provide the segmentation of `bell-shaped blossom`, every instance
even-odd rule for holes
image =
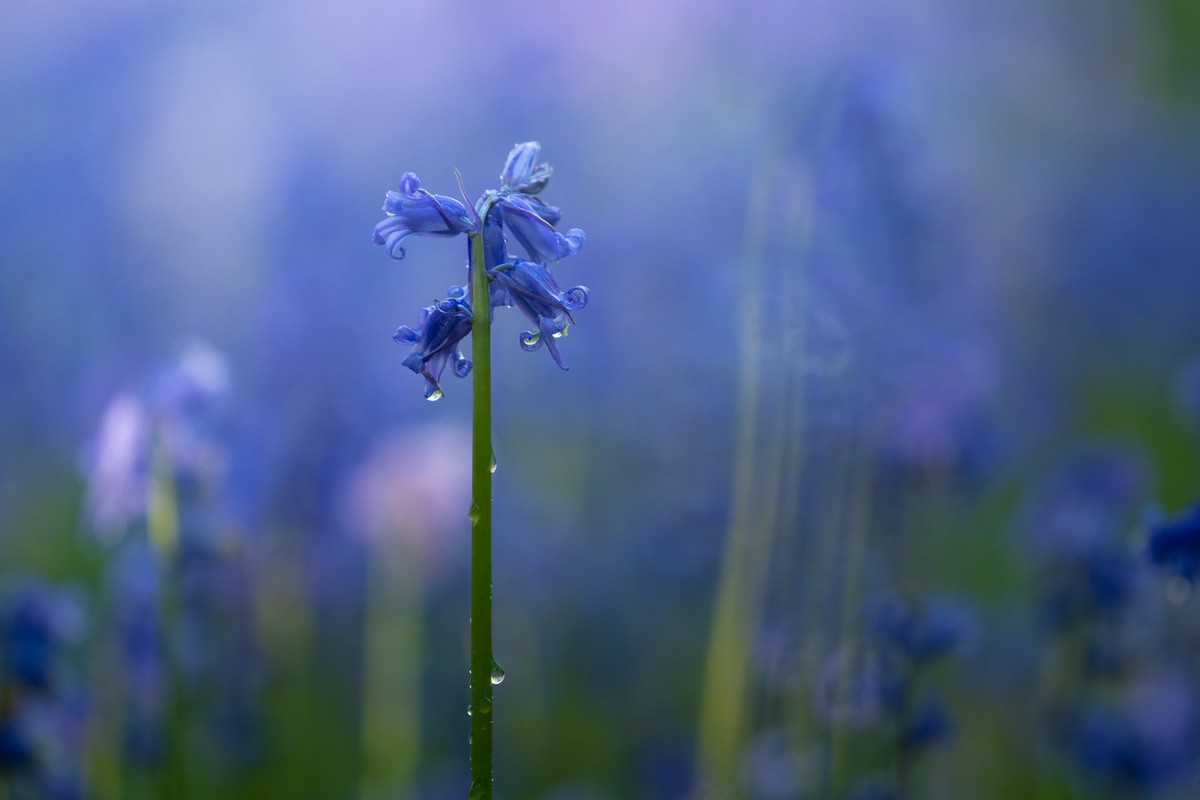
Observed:
[[[510,261],[499,210],[493,207],[488,212],[483,227],[485,269],[489,272],[495,268]],[[491,308],[512,306],[512,302],[504,289],[493,282],[490,288]],[[474,249],[472,241],[468,241],[468,281],[467,286],[471,286],[471,277],[474,266]]]
[[[534,195],[544,189],[552,174],[552,168],[547,164],[538,164],[537,160],[540,154],[541,146],[537,141],[516,144],[510,153],[500,176],[502,191]]]
[[[385,245],[390,255],[396,259],[403,259],[406,254],[401,242],[409,236],[415,234],[443,237],[452,237],[475,229],[475,217],[463,203],[447,196],[435,195],[421,188],[419,179],[414,173],[408,172],[401,177],[398,191],[387,191],[382,209],[388,216],[376,225],[374,231],[374,243]]]
[[[573,321],[570,312],[584,308],[588,299],[588,289],[584,286],[576,286],[564,292],[545,265],[516,258],[515,263],[502,265],[492,270],[493,304],[509,304],[515,306],[536,326],[536,330],[523,332],[521,336],[521,347],[528,351],[538,350],[544,343],[557,364],[564,370],[568,369],[554,340],[566,335],[569,325]],[[497,303],[497,297],[501,297],[507,302]]]
[[[575,253],[581,248],[586,239],[585,233],[577,228],[569,230],[565,235],[555,230],[552,224],[538,213],[539,208],[543,210],[551,208],[525,197],[501,194],[495,199],[506,231],[525,250],[531,260],[542,263],[555,262]]]
[[[392,337],[397,343],[415,346],[413,352],[401,363],[426,379],[425,398],[435,400],[444,395],[438,381],[447,364],[453,361],[455,373],[464,378],[470,371],[472,364],[461,352],[460,343],[471,331],[472,309],[465,299],[466,293],[462,287],[452,287],[449,298],[422,309],[416,328],[401,326]]]

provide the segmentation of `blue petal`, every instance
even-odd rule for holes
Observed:
[[[563,295],[563,305],[568,309],[573,311],[581,309],[585,307],[588,301],[589,291],[587,287],[582,285],[573,287]]]
[[[461,378],[465,378],[471,371],[473,364],[470,360],[464,357],[461,353],[457,353],[454,367],[456,375]]]
[[[424,368],[425,362],[424,358],[419,352],[414,352],[409,355],[401,362],[403,366],[411,370],[415,373],[420,374]]]
[[[532,141],[515,145],[508,157],[500,177],[503,190],[522,193],[535,194],[544,189],[552,174],[552,169],[549,165],[536,163],[539,156],[541,147],[538,142]]]
[[[524,199],[515,196],[501,195],[497,203],[506,229],[522,246],[533,261],[542,262],[558,261],[578,251],[586,238],[582,230],[574,229],[564,236],[556,231],[547,221],[540,217]]]

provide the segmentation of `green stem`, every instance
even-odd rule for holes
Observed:
[[[472,259],[471,292],[473,317],[472,326],[473,384],[472,469],[472,496],[469,516],[472,532],[470,623],[470,689],[471,699],[470,748],[470,800],[489,800],[493,797],[492,624],[491,536],[492,530],[492,466],[490,324],[489,279],[486,272],[483,224],[491,205],[489,200],[484,203],[480,213],[480,232],[471,234]]]

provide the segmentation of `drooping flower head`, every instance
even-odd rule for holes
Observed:
[[[526,251],[530,259],[544,263],[558,261],[577,252],[587,238],[584,232],[578,228],[569,230],[566,235],[558,233],[548,221],[538,213],[539,205],[519,196],[501,194],[497,201],[501,217],[507,231]],[[541,210],[550,210],[556,215],[558,209],[542,206]]]
[[[579,285],[563,292],[549,267],[580,250],[587,237],[578,227],[561,234],[556,228],[562,212],[537,196],[548,184],[553,168],[539,161],[541,146],[536,142],[524,142],[513,147],[500,176],[501,189],[484,192],[473,211],[455,199],[427,192],[413,173],[403,175],[399,192],[388,191],[383,208],[388,217],[375,226],[374,242],[386,246],[392,258],[404,258],[403,240],[412,234],[451,237],[464,233],[484,236],[484,266],[490,282],[489,308],[516,306],[536,327],[522,334],[521,347],[529,352],[545,345],[560,368],[567,368],[554,340],[564,335],[572,321],[570,312],[583,308],[588,298],[588,288]],[[475,265],[473,247],[468,243],[468,279],[465,286],[453,288],[448,298],[422,310],[417,327],[401,326],[392,338],[414,349],[402,364],[426,379],[425,396],[433,401],[444,395],[439,382],[445,366],[453,360],[456,374],[464,378],[472,366],[460,350],[461,342],[470,332],[473,319],[469,272]],[[513,243],[524,251],[525,258],[510,253]]]
[[[392,337],[399,343],[415,346],[413,352],[401,363],[426,379],[425,397],[434,401],[443,395],[439,380],[447,364],[453,361],[455,373],[464,378],[470,371],[472,364],[461,352],[460,342],[470,332],[472,321],[471,306],[464,300],[465,290],[461,287],[451,287],[449,298],[422,309],[416,328],[401,326]]]
[[[566,335],[569,324],[574,322],[570,312],[582,309],[588,301],[588,289],[584,286],[575,286],[565,292],[561,289],[547,267],[537,263],[518,258],[511,264],[502,265],[488,272],[493,281],[492,286],[500,289],[508,302],[503,304],[515,306],[536,326],[536,330],[523,332],[520,341],[522,349],[533,352],[545,344],[557,364],[563,369],[568,369],[554,340]]]

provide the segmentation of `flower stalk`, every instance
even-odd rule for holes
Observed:
[[[397,190],[385,194],[384,219],[375,226],[374,238],[395,260],[405,258],[403,243],[409,236],[453,237],[465,233],[468,237],[468,286],[451,285],[446,298],[423,309],[415,326],[401,325],[392,336],[396,342],[413,348],[401,364],[425,379],[425,399],[436,400],[445,395],[440,383],[444,368],[452,364],[456,375],[462,379],[473,371],[472,494],[469,515],[472,542],[470,620],[470,800],[490,800],[493,796],[493,686],[505,677],[492,655],[492,474],[495,468],[491,424],[491,309],[514,306],[536,327],[520,334],[520,347],[527,352],[545,347],[561,370],[568,369],[556,342],[574,321],[571,313],[587,305],[588,287],[575,286],[562,290],[549,266],[579,251],[587,237],[581,229],[555,230],[562,213],[538,197],[552,174],[551,166],[539,162],[540,143],[526,142],[513,146],[501,175],[501,189],[484,192],[473,212],[462,202],[424,190],[414,173],[404,173]],[[463,355],[461,344],[471,334],[472,360]],[[528,259],[510,253],[510,244],[522,248]]]
[[[484,235],[481,224],[479,232],[469,234],[473,266],[470,277],[473,314],[472,327],[472,356],[474,364],[472,442],[472,494],[469,515],[471,526],[470,672],[471,719],[470,728],[470,800],[489,800],[493,797],[492,632],[492,465],[490,327],[489,279],[485,264]],[[483,202],[480,219],[486,219],[491,206],[490,198]]]

